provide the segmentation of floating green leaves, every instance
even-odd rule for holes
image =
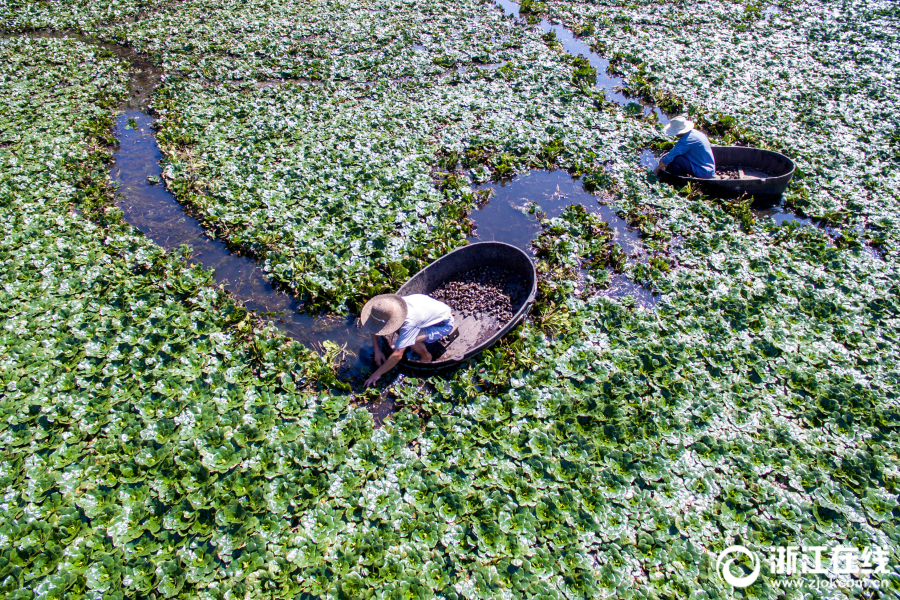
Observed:
[[[844,73],[810,73],[805,54],[771,71],[762,87],[776,95],[821,85],[821,112],[789,108],[820,97],[724,101],[738,92],[716,82],[746,45],[812,53],[805,41],[715,29],[720,55],[702,46],[690,27],[674,27],[651,5],[646,26],[629,7],[551,2],[539,8],[581,21],[580,30],[636,59],[618,63],[657,90],[667,76],[707,68],[696,88],[709,90],[702,112],[727,135],[746,120],[762,138],[788,140],[806,155],[798,196],[817,210],[858,210],[888,250],[886,262],[866,253],[852,233],[836,244],[824,230],[741,220],[746,211],[660,186],[637,165],[637,150],[660,140],[651,124],[612,105],[597,106],[572,83],[572,67],[533,30],[502,20],[500,11],[479,3],[249,3],[133,3],[125,2],[9,3],[2,8],[10,27],[75,26],[152,50],[166,68],[165,88],[155,99],[168,161],[165,179],[217,232],[256,254],[278,279],[335,307],[396,283],[465,236],[469,180],[512,175],[536,165],[567,167],[641,229],[646,256],[623,256],[608,225],[579,206],[545,222],[534,247],[542,262],[542,295],[530,320],[460,370],[432,378],[400,377],[385,393],[402,407],[383,429],[352,403],[329,362],[254,324],[251,315],[211,284],[210,274],[164,253],[116,217],[107,183],[109,107],[123,96],[126,66],[77,41],[0,39],[0,163],[0,315],[0,486],[2,490],[0,594],[11,597],[443,597],[447,598],[726,597],[733,593],[711,574],[710,555],[735,542],[763,552],[778,544],[898,547],[898,275],[891,250],[897,216],[887,172],[829,150],[831,133],[847,133],[832,117],[843,110],[880,153],[881,125],[853,99],[868,93],[880,107],[897,84],[874,78],[840,94]],[[821,43],[824,61],[842,44],[861,65],[888,46],[890,8],[849,5],[844,26],[830,15],[812,29],[803,6],[771,18],[770,27],[794,18]],[[602,296],[609,270],[623,269],[664,295],[654,313]],[[693,44],[684,66],[664,72],[641,60],[651,42],[628,40],[659,25],[653,40]],[[715,3],[708,18],[727,24],[759,13]],[[773,598],[780,593],[763,580],[747,592]],[[677,90],[690,105],[701,100],[684,82]],[[886,574],[882,587],[897,592],[896,575]],[[845,43],[845,25],[865,44]],[[676,65],[661,43],[658,56]]]

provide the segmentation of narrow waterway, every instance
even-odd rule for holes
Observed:
[[[128,48],[111,44],[101,45],[132,64],[131,94],[117,120],[115,135],[118,140],[111,176],[117,187],[117,203],[126,220],[163,248],[170,251],[184,245],[192,248],[191,260],[214,272],[217,281],[247,308],[270,320],[286,335],[321,353],[327,341],[345,349],[340,367],[343,378],[359,382],[372,370],[373,360],[370,340],[357,332],[354,316],[314,316],[302,313],[302,307],[294,297],[275,288],[270,279],[252,258],[235,254],[228,249],[225,243],[210,236],[199,221],[188,215],[161,181],[161,154],[154,135],[154,119],[149,113],[150,96],[162,73],[156,67]],[[611,207],[601,205],[596,197],[585,191],[580,181],[561,171],[536,171],[530,175],[517,177],[511,181],[483,186],[493,188],[495,198],[469,216],[477,226],[471,241],[501,240],[530,251],[530,244],[542,229],[537,218],[515,207],[536,202],[549,217],[558,216],[569,204],[581,204],[607,221],[616,233],[616,240],[632,259],[639,259],[642,252],[638,234],[617,217]],[[615,275],[610,288],[601,294],[613,296],[633,295],[640,306],[651,307],[658,301],[647,289],[632,283],[622,275]]]
[[[121,108],[115,130],[118,143],[110,176],[117,186],[117,202],[126,220],[167,251],[186,245],[192,249],[191,260],[214,272],[216,281],[249,309],[271,320],[284,334],[322,353],[326,343],[333,343],[345,349],[340,369],[344,378],[358,383],[371,371],[373,364],[372,349],[368,339],[357,332],[354,316],[320,317],[301,313],[302,307],[293,297],[277,289],[253,259],[232,253],[224,243],[211,237],[199,222],[188,215],[161,182],[161,154],[153,132],[154,122],[149,109],[151,95],[162,73],[145,58],[126,47],[98,42],[70,34],[35,32],[35,37],[68,37],[105,48],[131,64],[131,95]],[[558,217],[567,206],[579,204],[608,222],[630,262],[645,260],[644,251],[637,232],[616,215],[614,209],[584,189],[582,182],[562,171],[536,171],[507,181],[480,186],[481,191],[490,188],[493,197],[469,215],[476,227],[470,241],[503,241],[530,251],[530,244],[542,230],[538,218],[525,207],[535,203],[547,217]],[[599,56],[565,27],[543,20],[538,26],[544,32],[553,31],[567,52],[585,57],[597,71],[596,87],[603,90],[608,100],[623,105],[635,103],[621,92],[626,82],[608,74],[608,61]],[[633,296],[639,306],[651,309],[658,299],[649,290],[631,282],[622,275],[615,275],[610,287],[600,293],[612,297]],[[379,424],[391,414],[394,405],[388,400],[370,407]],[[771,207],[764,214],[781,223],[791,220],[809,221]],[[519,6],[511,0],[494,0],[504,10],[518,18]],[[657,107],[644,106],[645,114],[655,113],[660,122],[667,123],[668,119]],[[648,167],[655,157],[646,153],[641,157]]]
[[[115,161],[111,174],[114,183],[118,185],[117,205],[123,212],[126,220],[163,248],[170,250],[186,244],[192,249],[191,260],[214,272],[216,281],[243,303],[245,307],[269,318],[285,334],[309,347],[321,351],[323,342],[329,341],[344,347],[349,353],[343,365],[347,377],[357,377],[368,370],[371,360],[367,353],[366,339],[357,333],[354,317],[315,317],[298,312],[302,307],[293,297],[276,289],[269,278],[253,259],[232,253],[223,242],[210,237],[200,223],[188,215],[170,192],[160,182],[162,156],[153,134],[154,118],[136,108],[128,108],[118,117],[115,132],[119,145],[114,154]]]
[[[655,114],[659,122],[663,124],[669,124],[669,117],[657,107],[645,102],[630,98],[622,92],[627,86],[625,79],[609,73],[609,61],[591,50],[590,46],[577,37],[572,31],[562,25],[553,23],[546,19],[542,19],[536,26],[545,34],[552,31],[567,53],[585,58],[596,71],[595,87],[604,92],[605,100],[624,106],[637,104],[641,106],[645,116]],[[512,0],[493,0],[496,5],[503,9],[505,13],[525,22],[521,17],[519,3]]]
[[[373,367],[373,358],[369,340],[357,332],[354,316],[324,317],[302,314],[302,307],[294,297],[277,289],[253,259],[232,253],[224,243],[210,236],[199,221],[189,216],[161,182],[161,155],[153,133],[154,120],[149,111],[150,98],[162,72],[131,48],[98,42],[70,34],[35,32],[38,37],[72,37],[107,49],[131,65],[131,95],[123,105],[114,131],[119,143],[115,151],[111,177],[118,187],[117,202],[126,220],[168,251],[185,245],[192,249],[191,260],[214,272],[216,281],[249,309],[271,320],[284,334],[322,353],[326,343],[333,343],[345,349],[340,369],[344,378],[359,382]],[[525,205],[536,204],[549,217],[559,216],[568,205],[580,204],[609,223],[630,261],[645,259],[637,231],[628,227],[610,206],[600,203],[597,197],[585,190],[581,182],[562,171],[535,171],[501,183],[485,184],[481,189],[492,188],[491,200],[469,214],[476,228],[470,241],[504,241],[530,251],[530,244],[541,231],[537,217],[526,210]],[[622,79],[608,74],[608,61],[595,53],[565,27],[544,20],[538,25],[544,33],[553,31],[567,52],[585,57],[597,71],[596,87],[603,90],[608,100],[623,105],[634,103],[621,92],[626,83]],[[612,297],[633,296],[639,306],[651,309],[658,299],[647,289],[633,283],[622,275],[615,275],[610,287],[601,293]],[[495,0],[504,10],[519,18],[518,4],[510,0]],[[645,114],[655,113],[662,123],[669,121],[656,107],[644,106]],[[773,218],[786,220],[794,216],[775,214]]]
[[[187,215],[170,191],[161,184],[161,154],[153,132],[154,119],[150,114],[150,98],[162,74],[156,66],[130,48],[119,45],[99,42],[68,32],[37,31],[28,35],[38,38],[69,38],[108,50],[130,64],[129,96],[121,105],[114,132],[118,142],[110,175],[117,188],[116,203],[127,221],[167,251],[186,245],[192,249],[191,261],[214,271],[216,281],[247,308],[270,320],[286,335],[322,353],[324,342],[332,342],[347,350],[341,365],[342,376],[351,380],[358,379],[369,372],[373,363],[371,344],[357,332],[353,316],[316,317],[298,312],[301,307],[293,297],[277,290],[252,258],[233,254],[224,243],[211,237],[197,220]]]

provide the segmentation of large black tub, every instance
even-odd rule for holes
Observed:
[[[719,197],[751,196],[758,200],[775,200],[784,193],[794,173],[795,167],[794,162],[788,157],[776,152],[746,147],[728,146],[712,146],[717,171],[725,169],[738,171],[740,179],[726,179],[717,177],[713,179],[705,179],[675,176],[665,171],[660,171],[660,179],[681,186],[690,183],[697,186],[707,195]]]
[[[402,296],[417,294],[429,294],[446,282],[454,279],[473,269],[481,267],[500,267],[521,276],[524,292],[520,298],[513,298],[513,317],[504,323],[498,321],[496,317],[480,315],[461,318],[454,310],[454,318],[459,335],[445,347],[439,340],[431,349],[434,361],[427,363],[409,360],[405,355],[402,363],[413,370],[434,371],[450,367],[466,360],[492,345],[517,325],[527,314],[535,298],[537,289],[537,279],[534,266],[528,255],[518,248],[501,242],[483,242],[468,245],[447,254],[431,264],[408,280],[396,293]]]

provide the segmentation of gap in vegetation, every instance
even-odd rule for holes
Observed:
[[[494,241],[508,243],[524,250],[533,256],[531,244],[543,230],[537,214],[542,213],[548,218],[559,217],[568,206],[577,204],[604,220],[614,232],[614,239],[632,262],[647,259],[638,232],[617,216],[613,206],[602,204],[599,198],[585,189],[580,179],[572,176],[563,170],[535,170],[528,173],[494,183],[489,183],[476,187],[477,192],[487,192],[489,200],[469,213],[469,219],[475,224],[475,229],[469,238],[469,242]],[[638,306],[649,309],[654,307],[660,298],[646,288],[633,282],[622,274],[614,274],[608,288],[601,291],[600,295],[617,298],[631,295]]]

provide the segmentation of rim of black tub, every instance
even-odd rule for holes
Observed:
[[[794,161],[788,157],[775,151],[739,146],[712,146],[717,170],[727,169],[738,170],[740,179],[704,179],[672,175],[664,170],[659,173],[660,179],[669,183],[682,186],[691,183],[707,195],[719,197],[751,196],[758,200],[776,199],[783,195],[793,177],[796,167]]]
[[[501,242],[479,242],[464,246],[439,258],[411,277],[396,293],[402,296],[417,294],[429,294],[445,282],[479,267],[500,267],[521,276],[524,292],[515,300],[513,316],[506,322],[495,325],[491,321],[471,316],[458,320],[456,324],[459,334],[434,361],[427,363],[409,360],[405,355],[401,364],[415,371],[432,372],[458,365],[493,345],[509,332],[525,318],[534,302],[537,291],[537,274],[531,258],[520,248]],[[492,326],[496,331],[491,332]]]

